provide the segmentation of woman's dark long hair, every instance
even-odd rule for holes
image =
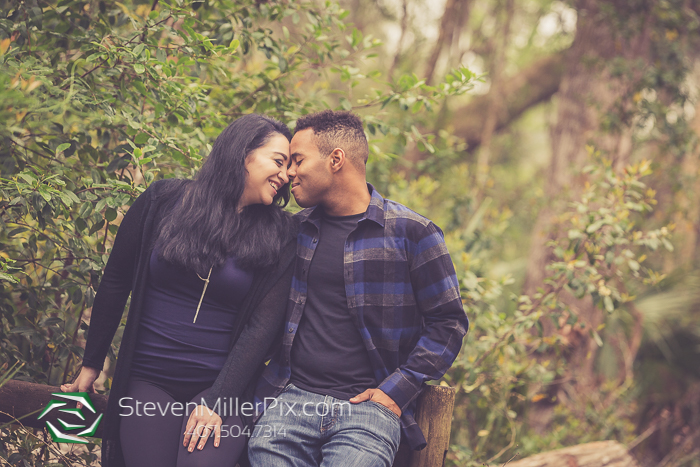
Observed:
[[[243,268],[258,269],[274,264],[278,258],[281,248],[289,238],[292,223],[291,216],[281,209],[289,202],[289,183],[280,188],[270,206],[259,204],[247,206],[239,213],[237,208],[244,190],[247,175],[245,161],[252,151],[263,146],[276,134],[281,134],[291,141],[291,134],[287,126],[271,118],[254,114],[241,117],[232,123],[218,136],[209,155],[194,180],[185,182],[181,201],[164,214],[156,246],[161,257],[169,262],[181,265],[205,276],[211,267],[220,265],[230,256],[235,256],[238,265]]]

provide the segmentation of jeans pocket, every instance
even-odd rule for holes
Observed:
[[[372,400],[369,400],[370,403],[379,408],[379,410],[396,421],[399,422],[399,416],[387,407],[382,404]]]
[[[278,397],[285,393],[294,388],[297,388],[292,383],[288,383],[277,396]]]

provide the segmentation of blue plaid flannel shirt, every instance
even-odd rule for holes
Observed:
[[[426,381],[440,379],[452,364],[461,348],[469,323],[461,301],[458,281],[440,229],[428,219],[393,201],[385,199],[368,183],[372,201],[354,231],[349,234],[345,247],[345,285],[348,309],[354,319],[369,354],[378,387],[393,399],[402,411],[401,422],[403,435],[412,448],[417,450],[425,448],[425,439],[414,418],[416,399]],[[284,389],[291,375],[290,353],[307,298],[307,275],[318,241],[320,222],[320,208],[308,208],[297,214],[301,221],[297,250],[297,260],[291,287],[285,327],[281,345],[259,379],[255,393],[255,404],[259,416],[266,404]]]

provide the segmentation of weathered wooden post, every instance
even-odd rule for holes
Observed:
[[[452,387],[428,385],[418,399],[416,413],[416,420],[426,439],[428,445],[421,451],[413,452],[405,445],[401,446],[394,463],[394,467],[443,467],[449,446],[452,416],[455,398],[455,391]]]

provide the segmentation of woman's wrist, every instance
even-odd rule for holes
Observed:
[[[101,370],[96,368],[84,365],[82,365],[79,374],[79,376],[82,372],[82,374],[89,375],[97,377],[100,374]]]

